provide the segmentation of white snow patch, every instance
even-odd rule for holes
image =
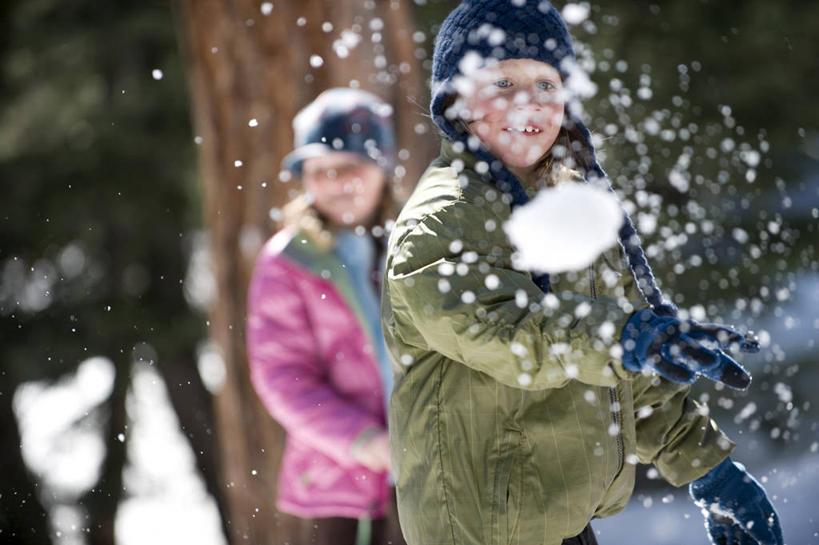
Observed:
[[[585,21],[588,17],[590,13],[590,8],[588,4],[584,3],[569,3],[564,6],[561,14],[566,23],[572,25],[577,25]]]
[[[340,38],[333,42],[333,49],[339,58],[345,58],[349,56],[350,51],[354,49],[358,46],[362,39],[360,35],[351,29],[346,29],[341,32]]]
[[[615,196],[610,192],[581,184],[567,184],[556,188],[544,189],[529,203],[516,209],[503,228],[518,251],[515,255],[515,265],[520,268],[539,272],[556,273],[581,269],[591,264],[600,253],[616,243],[619,230],[623,222],[623,212]]]
[[[493,290],[497,289],[500,284],[499,278],[493,274],[489,274],[485,279],[485,285],[488,289]]]
[[[749,234],[744,230],[738,227],[732,230],[732,235],[735,240],[741,244],[747,243],[749,239]]]
[[[27,466],[50,488],[58,490],[63,494],[77,495],[94,484],[98,477],[99,467],[105,448],[101,432],[90,421],[84,421],[97,405],[105,400],[113,390],[114,366],[110,360],[100,357],[92,357],[82,362],[74,375],[65,377],[54,385],[43,382],[27,382],[18,387],[14,394],[13,405],[19,420],[22,438],[21,451]]]
[[[757,405],[753,402],[749,402],[735,417],[734,421],[737,423],[740,423],[747,419],[755,413],[757,409]]]
[[[460,61],[458,66],[460,73],[466,76],[469,76],[485,66],[485,59],[478,53],[474,51],[468,51]]]
[[[791,388],[787,384],[779,382],[774,385],[773,391],[777,396],[780,401],[784,403],[788,403],[792,401],[793,397]]]
[[[759,152],[755,150],[749,150],[741,153],[741,158],[749,167],[754,168],[758,166],[761,160],[761,156]]]
[[[590,78],[588,72],[581,67],[579,63],[567,57],[561,63],[561,68],[568,74],[564,86],[564,90],[570,92],[570,97],[564,98],[572,98],[585,99],[593,97],[597,93],[598,87]]]

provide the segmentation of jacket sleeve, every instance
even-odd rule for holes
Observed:
[[[285,429],[287,433],[346,466],[358,465],[351,454],[352,445],[358,436],[368,428],[384,428],[378,418],[337,393],[329,382],[319,354],[303,300],[292,267],[281,266],[282,257],[256,263],[249,291],[247,329],[247,342],[252,382],[266,409]]]
[[[507,386],[532,390],[560,387],[572,378],[596,386],[613,386],[631,374],[622,368],[615,344],[628,316],[617,299],[609,297],[590,298],[571,291],[545,297],[528,273],[514,269],[511,262],[511,248],[501,226],[492,215],[481,216],[481,208],[454,203],[439,212],[428,215],[396,240],[388,263],[386,296],[390,296],[396,335],[405,344],[436,352],[488,375]],[[486,230],[488,221],[496,222],[495,230]]]
[[[690,386],[675,383],[658,376],[637,374],[631,384],[634,403],[636,430],[636,444],[638,460],[642,463],[653,464],[664,478],[673,485],[679,486],[700,477],[730,454],[735,445],[720,430],[704,409],[696,402],[690,399]],[[636,309],[641,298],[621,250],[606,253],[606,268],[604,272],[610,279],[610,286],[633,302]]]
[[[632,382],[635,412],[637,453],[640,463],[653,464],[664,478],[674,486],[681,486],[702,476],[728,456],[736,445],[718,428],[714,420],[709,417],[707,410],[690,398],[690,386],[677,384],[655,376],[640,376]]]

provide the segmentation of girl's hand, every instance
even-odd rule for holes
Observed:
[[[621,336],[621,343],[624,349],[623,366],[627,369],[638,372],[648,367],[670,381],[686,384],[694,382],[699,374],[715,381],[721,382],[734,389],[743,390],[750,386],[751,376],[743,367],[724,352],[735,346],[744,352],[754,353],[759,351],[759,343],[753,335],[743,335],[731,328],[716,324],[702,324],[693,320],[682,321],[674,317],[659,316],[647,309],[634,314],[625,326]]]
[[[355,460],[362,465],[374,472],[383,472],[391,470],[391,466],[389,442],[389,434],[384,430],[377,430],[372,428],[364,431],[354,444],[352,453]]]

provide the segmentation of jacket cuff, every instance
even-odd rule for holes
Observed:
[[[671,484],[678,487],[700,478],[727,458],[736,446],[718,427],[715,422],[706,415],[695,413],[693,416],[687,414],[682,417],[691,420],[686,427],[687,431],[674,439],[664,447],[654,461],[654,465],[663,477]]]

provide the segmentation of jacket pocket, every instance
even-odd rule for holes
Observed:
[[[499,445],[499,451],[495,470],[494,491],[492,499],[490,531],[490,543],[494,545],[508,545],[517,533],[520,520],[522,488],[522,472],[520,454],[522,436],[519,431],[511,430],[506,430],[502,440]]]

